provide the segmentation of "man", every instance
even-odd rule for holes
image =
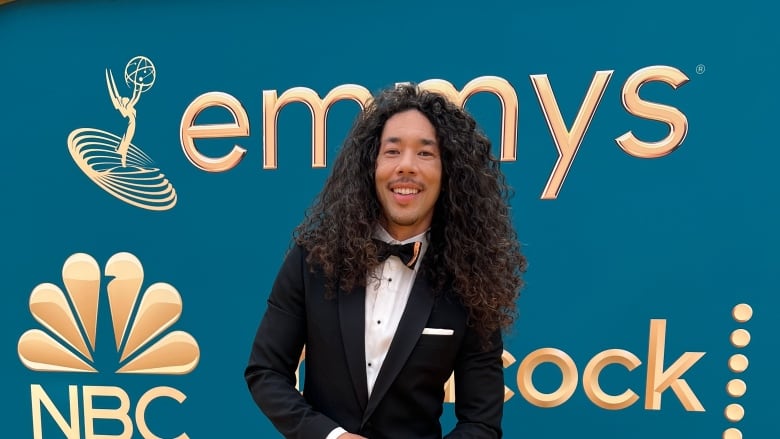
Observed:
[[[406,84],[380,93],[358,117],[319,196],[295,232],[295,245],[287,256],[273,286],[266,311],[256,335],[245,377],[256,403],[286,438],[318,438],[423,439],[443,437],[439,418],[443,410],[444,384],[454,370],[456,426],[447,438],[500,438],[503,403],[502,330],[512,326],[525,262],[508,212],[508,190],[487,138],[479,132],[472,117],[440,95]],[[304,344],[306,358],[302,394],[295,389],[297,367]],[[409,244],[404,250],[396,254],[389,244]]]

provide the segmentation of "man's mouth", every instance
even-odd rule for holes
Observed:
[[[420,192],[420,190],[415,188],[401,187],[399,188],[393,188],[392,190],[395,194],[404,195],[412,195],[416,194]]]

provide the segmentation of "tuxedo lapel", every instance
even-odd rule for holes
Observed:
[[[403,314],[375,383],[363,417],[363,424],[369,418],[387,391],[406,362],[414,347],[419,339],[431,312],[434,301],[433,293],[424,275],[418,274],[409,297]],[[365,388],[365,371],[363,367],[364,386]]]
[[[349,294],[339,289],[338,298],[339,318],[345,354],[355,394],[361,408],[365,408],[368,400],[365,352],[365,290],[361,288],[355,288]]]

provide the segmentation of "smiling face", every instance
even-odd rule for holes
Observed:
[[[440,192],[442,172],[441,157],[435,129],[426,116],[419,111],[412,109],[395,114],[387,120],[382,131],[375,172],[375,190],[382,209],[381,221],[386,230],[397,240],[403,240],[424,232],[431,224],[435,205]]]

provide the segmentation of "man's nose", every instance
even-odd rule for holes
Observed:
[[[417,167],[417,154],[413,151],[407,150],[402,153],[399,161],[397,169],[398,173],[416,173]]]

